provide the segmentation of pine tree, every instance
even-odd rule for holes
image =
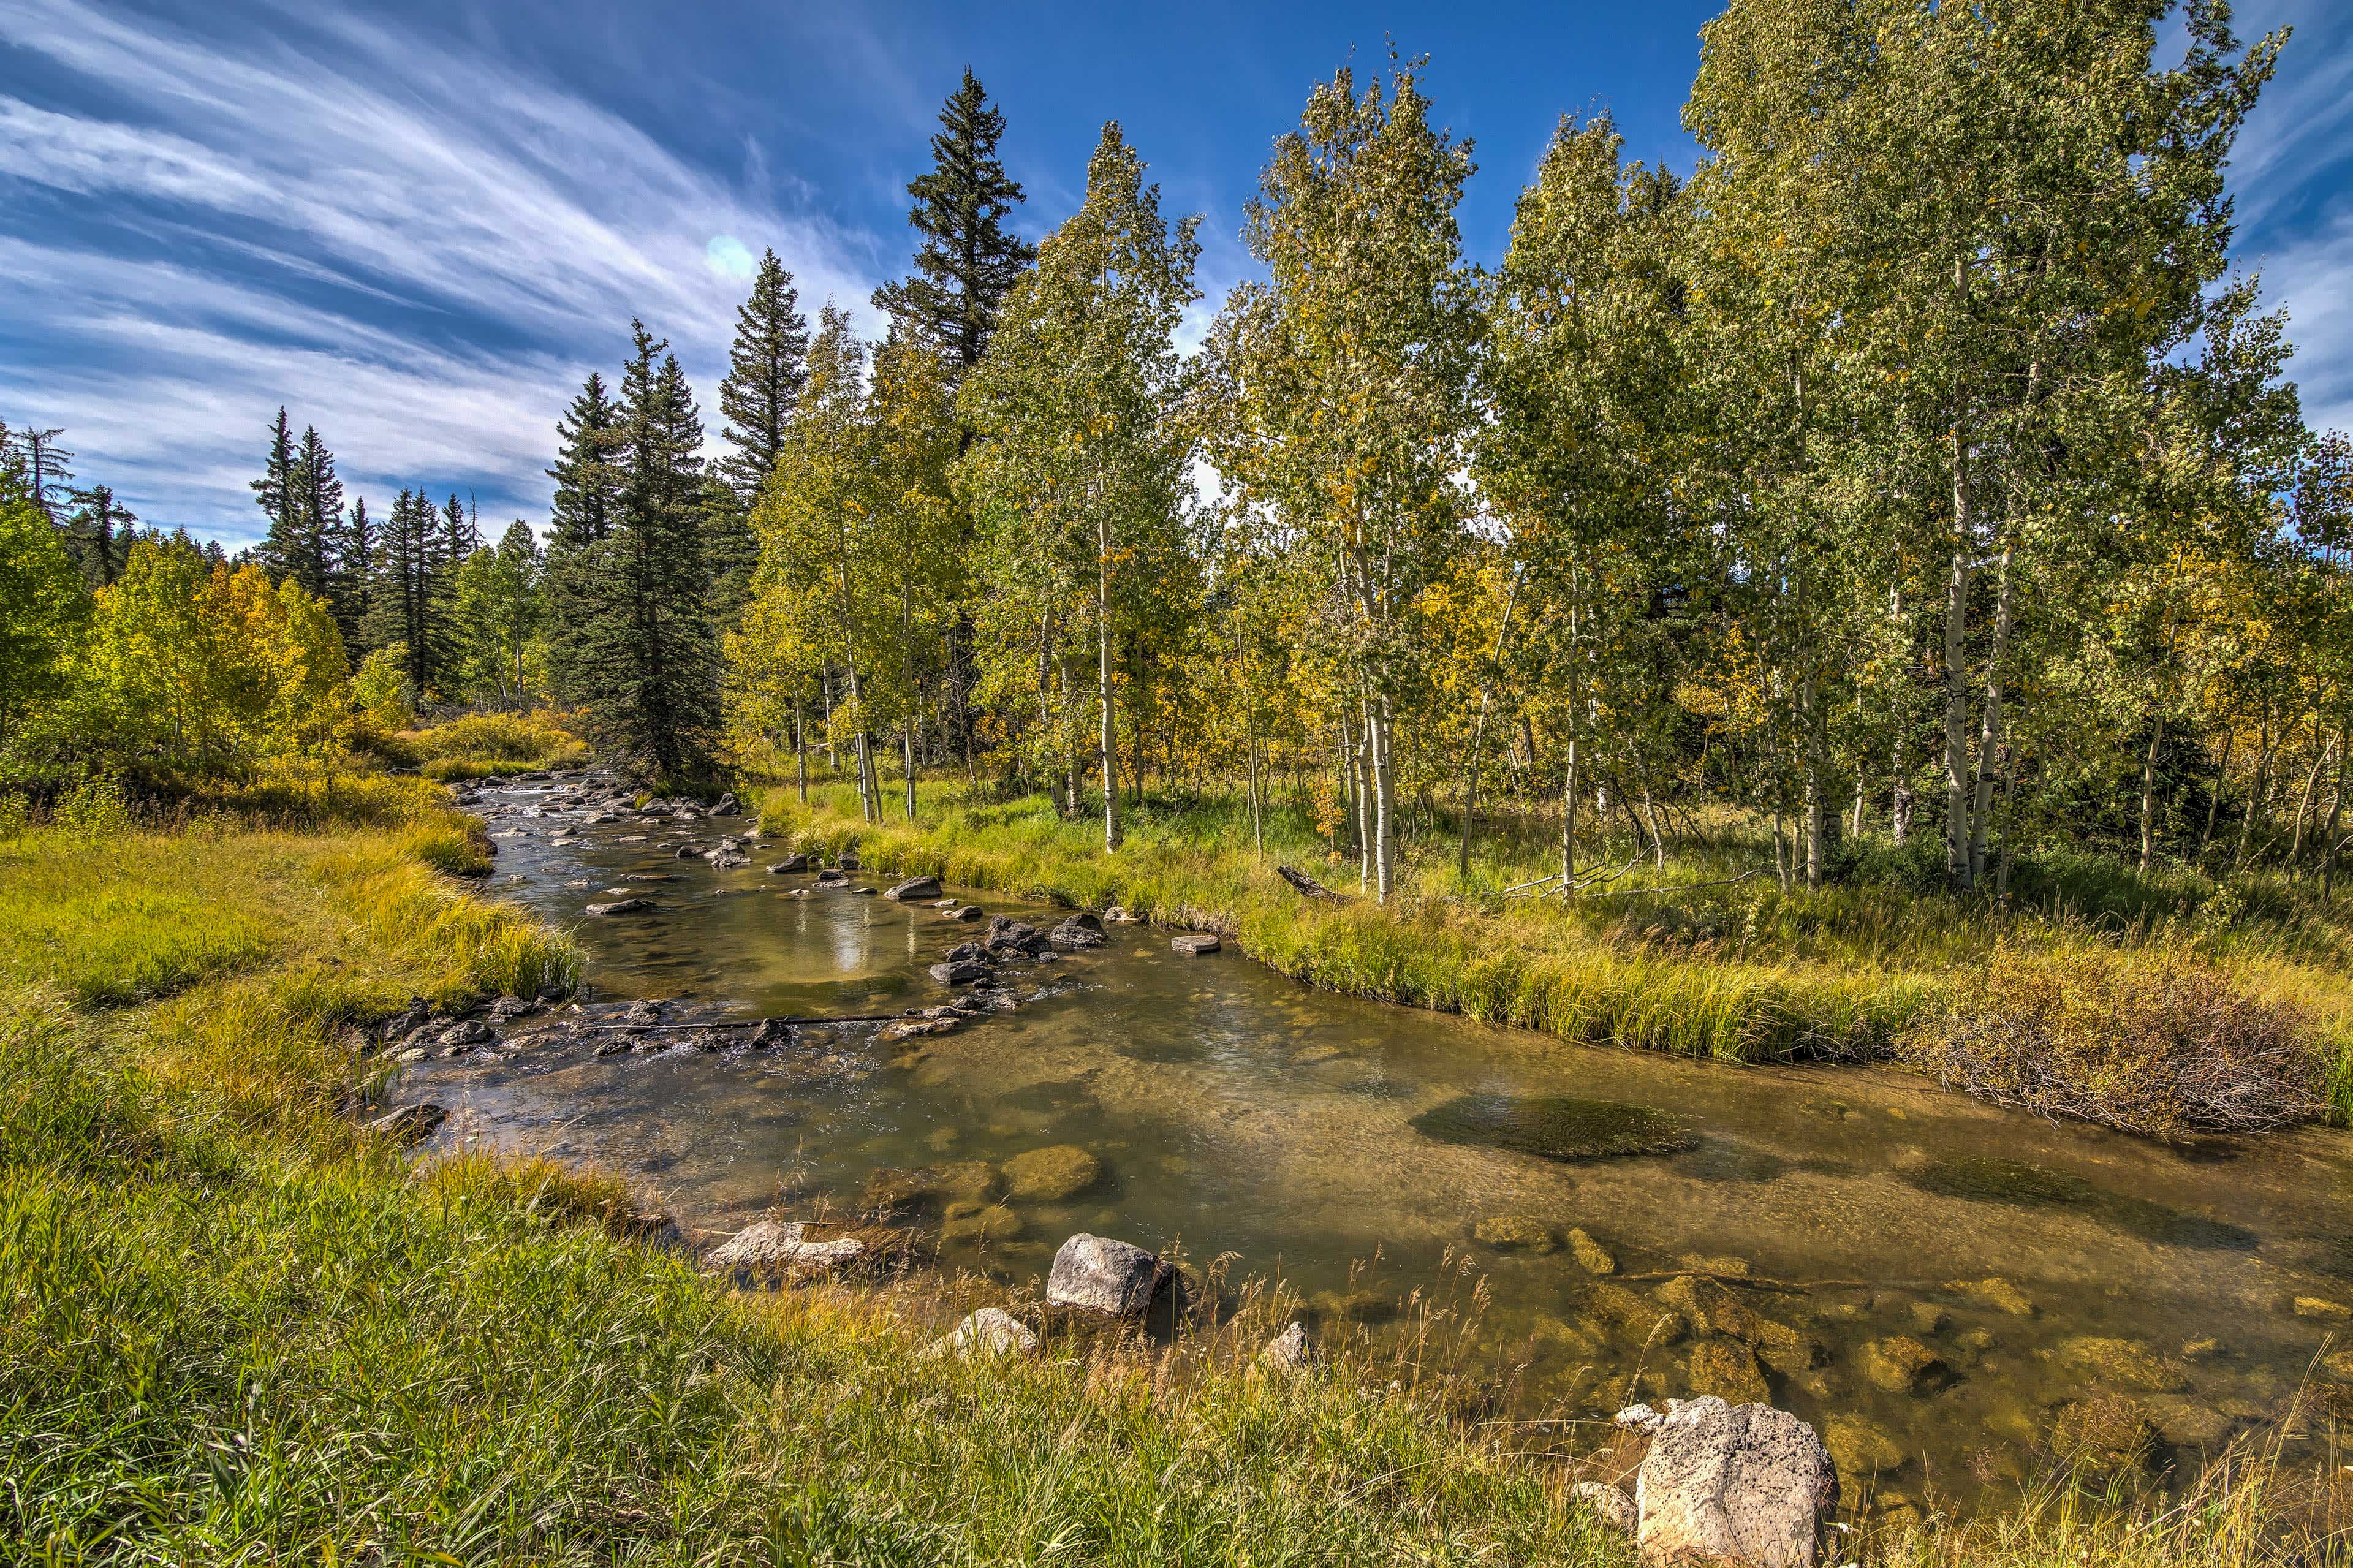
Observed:
[[[943,351],[958,377],[980,361],[995,327],[1004,298],[1036,254],[1033,247],[1005,229],[1002,222],[1025,197],[1020,186],[1008,175],[996,150],[1005,126],[1002,113],[991,105],[979,81],[968,68],[939,116],[944,131],[931,139],[935,166],[906,187],[914,200],[909,223],[925,237],[914,258],[914,275],[877,290],[873,301],[912,332]]]
[[[584,683],[591,660],[585,638],[597,595],[595,581],[601,553],[619,515],[619,414],[599,374],[593,370],[558,425],[558,452],[554,465],[545,471],[554,483],[545,560],[550,684],[556,698],[571,704],[587,701],[591,692]]]
[[[363,498],[354,498],[332,540],[329,600],[339,627],[354,657],[370,646],[366,638],[375,568],[375,531]]]
[[[745,511],[754,505],[775,464],[786,426],[806,379],[804,364],[808,346],[807,322],[798,310],[793,279],[770,249],[764,257],[749,300],[739,309],[737,331],[731,352],[731,370],[719,387],[723,436],[739,449],[718,461],[718,468]]]
[[[273,577],[284,576],[301,554],[294,510],[294,442],[286,409],[282,405],[277,413],[263,476],[248,484],[269,523],[258,554]]]
[[[635,352],[623,377],[617,429],[622,440],[615,529],[608,537],[568,552],[567,608],[575,624],[559,650],[566,692],[586,702],[601,729],[660,776],[674,778],[703,770],[717,717],[717,637],[709,602],[710,575],[702,539],[703,479],[701,417],[678,361],[638,321],[632,321]]]
[[[291,552],[281,559],[280,570],[314,596],[326,598],[332,573],[332,543],[342,524],[343,494],[332,455],[312,426],[306,426],[285,476],[286,542]]]
[[[137,522],[135,513],[117,503],[111,487],[100,484],[72,491],[70,498],[78,509],[68,521],[66,542],[86,581],[92,586],[111,585],[127,558],[131,541],[129,534],[118,536],[115,525]]]

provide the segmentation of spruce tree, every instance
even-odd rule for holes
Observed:
[[[269,523],[259,551],[260,559],[273,577],[283,577],[301,553],[293,509],[294,443],[286,409],[282,405],[277,413],[263,476],[248,484]]]
[[[754,503],[776,462],[785,429],[806,379],[804,363],[808,345],[807,321],[797,310],[797,294],[791,276],[770,249],[764,257],[749,300],[739,309],[737,331],[731,351],[731,369],[719,388],[723,436],[739,449],[718,461],[717,468],[745,511]]]
[[[1002,222],[1025,197],[1020,186],[1008,175],[996,151],[1005,122],[969,68],[939,115],[944,131],[931,139],[935,167],[907,185],[914,203],[908,221],[925,237],[914,258],[914,275],[878,289],[873,301],[908,330],[941,349],[957,376],[978,363],[994,331],[1003,299],[1035,255],[1035,248],[1005,229]]]
[[[332,570],[332,543],[342,524],[342,487],[335,472],[333,454],[326,447],[314,427],[306,426],[286,475],[286,542],[290,552],[282,557],[279,570],[296,580],[306,592],[323,598],[328,594]]]
[[[332,541],[329,603],[347,647],[355,656],[373,645],[366,640],[375,571],[375,531],[364,499],[355,497]]]
[[[100,484],[70,492],[77,510],[68,521],[65,543],[87,583],[92,587],[111,585],[128,556],[131,535],[117,535],[116,524],[134,523],[138,519],[128,508],[119,505],[110,486]]]
[[[577,626],[564,653],[568,689],[587,702],[601,730],[656,773],[671,779],[703,770],[717,717],[718,640],[709,602],[709,570],[702,542],[703,480],[701,418],[678,361],[637,321],[632,321],[635,352],[623,377],[618,427],[623,440],[617,528],[608,538],[576,552],[572,587]]]
[[[599,374],[593,371],[558,424],[558,451],[554,465],[545,471],[554,483],[545,560],[550,687],[556,698],[569,703],[585,703],[592,694],[587,670],[591,661],[586,634],[596,597],[596,579],[601,553],[619,514],[619,412]]]

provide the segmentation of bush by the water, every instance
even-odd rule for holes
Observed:
[[[586,748],[549,712],[538,711],[523,714],[495,712],[470,715],[420,731],[404,731],[399,739],[418,760],[427,777],[444,781],[512,773],[579,763],[586,757]]]
[[[1899,1037],[1898,1052],[1947,1084],[1998,1102],[2169,1139],[2200,1131],[2258,1131],[2314,1119],[2324,1113],[2324,1063],[2312,1046],[2307,1024],[2291,1006],[2251,994],[2221,969],[2189,953],[2161,950],[2121,952],[2096,947],[2037,954],[2006,947],[1957,980],[1948,1005],[1918,1019]]]

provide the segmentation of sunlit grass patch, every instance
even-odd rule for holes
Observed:
[[[261,868],[206,854],[202,843],[140,834],[92,844],[59,829],[34,829],[0,847],[0,984],[46,984],[85,1004],[120,1004],[165,995],[199,981],[260,962],[274,950],[274,932],[244,901]]]

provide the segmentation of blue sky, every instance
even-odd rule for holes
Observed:
[[[938,104],[970,63],[1008,116],[1003,154],[1031,195],[1021,226],[1043,234],[1075,206],[1102,121],[1120,119],[1175,209],[1204,213],[1206,310],[1250,267],[1235,235],[1269,143],[1337,64],[1380,65],[1389,44],[1430,57],[1430,87],[1451,129],[1474,139],[1480,169],[1462,216],[1473,258],[1499,257],[1516,195],[1561,112],[1613,111],[1637,156],[1687,168],[1694,152],[1678,122],[1710,4],[1134,6],[543,4],[278,5],[234,0],[186,6],[0,0],[0,420],[65,427],[82,479],[111,481],[142,519],[238,543],[259,531],[247,487],[280,404],[338,450],[347,487],[381,510],[403,483],[475,493],[487,523],[543,513],[554,417],[589,367],[617,364],[633,312],[677,346],[713,425],[716,384],[748,259],[772,246],[798,277],[809,313],[828,295],[855,306],[907,264],[904,183],[923,167]],[[2353,427],[2353,11],[2346,0],[2250,0],[2237,16],[2242,36],[2293,23],[2297,35],[2235,161],[2243,257],[2290,310],[2309,417]]]

